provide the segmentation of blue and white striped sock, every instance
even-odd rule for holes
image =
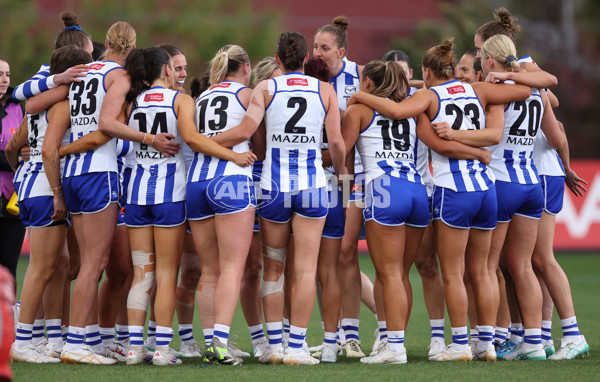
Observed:
[[[104,347],[108,346],[114,342],[115,338],[115,331],[114,327],[100,327],[99,330],[102,343]]]
[[[508,336],[509,330],[508,328],[498,327],[499,326],[495,327],[495,338],[494,342],[497,343],[501,344],[501,343],[505,342]]]
[[[171,327],[157,326],[156,329],[156,347],[168,347],[173,337],[174,332],[172,328]]]
[[[133,346],[143,346],[144,344],[144,340],[143,336],[144,330],[144,326],[130,325],[128,327],[128,333],[130,340],[130,345]]]
[[[206,328],[208,329],[203,329],[203,333],[205,345],[208,346],[211,344],[213,337],[213,328]]]
[[[468,343],[467,326],[462,326],[464,327],[451,328],[452,336],[452,342],[454,349],[459,350],[464,350],[468,345]]]
[[[563,334],[563,339],[568,339],[576,343],[580,343],[583,339],[578,327],[576,316],[560,320],[562,328]]]
[[[539,349],[542,347],[541,342],[541,328],[528,328],[524,329],[523,350],[528,351]]]
[[[288,346],[292,351],[297,352],[301,352],[306,336],[307,329],[291,325],[290,324],[290,336]]]
[[[219,339],[224,345],[228,345],[229,334],[230,330],[230,326],[219,324],[215,324],[214,326],[214,330],[213,335]]]
[[[524,331],[523,324],[521,323],[511,323],[511,327],[510,334],[511,332],[510,339],[512,342],[517,343],[523,342]]]
[[[482,325],[477,327],[478,331],[478,337],[477,348],[480,350],[486,350],[489,345],[493,343],[495,333],[494,331],[494,327],[485,325],[486,326]]]
[[[387,325],[386,321],[378,321],[379,339],[381,341],[386,340],[387,338]]]
[[[195,340],[193,334],[193,325],[191,324],[180,324],[178,328],[178,333],[181,339],[182,343],[188,341],[193,341]]]
[[[156,346],[156,322],[149,319],[146,343],[147,346],[153,348]]]
[[[85,341],[86,345],[90,346],[93,351],[97,353],[101,352],[103,349],[100,333],[99,327],[98,323],[93,325],[87,325],[85,328]]]
[[[274,322],[268,322],[265,324],[266,326],[270,348],[274,350],[278,349],[283,347],[282,342],[282,323],[278,321]]]
[[[80,327],[69,326],[69,331],[67,337],[67,341],[65,345],[64,349],[71,350],[77,350],[82,348],[84,344],[85,336],[85,329]]]
[[[36,345],[40,343],[45,339],[44,326],[44,320],[42,319],[36,319],[33,324],[32,333],[32,342],[35,346]]]
[[[398,352],[402,350],[404,347],[404,332],[403,330],[401,331],[388,331],[387,334],[388,338],[387,340],[389,349],[394,352]]]
[[[14,346],[17,351],[22,351],[28,346],[32,344],[32,336],[33,324],[25,324],[18,321],[17,327]]]
[[[479,331],[478,327],[474,327],[476,328],[469,328],[469,334],[470,340],[478,340],[479,338]]]
[[[253,346],[255,346],[266,338],[265,335],[262,324],[257,324],[259,325],[249,326],[248,328],[251,335],[252,343]]]
[[[359,334],[359,319],[348,318],[344,318],[341,322],[342,328],[344,330],[346,341],[353,340],[360,341]]]
[[[323,347],[327,347],[331,348],[335,350],[337,345],[336,334],[335,332],[324,332],[324,336]]]
[[[129,333],[128,326],[126,325],[121,325],[117,324],[116,327],[117,338],[117,342],[121,343],[125,343],[129,338]]]
[[[55,349],[61,349],[64,343],[62,338],[61,327],[61,319],[47,319],[46,322],[46,327],[47,335],[49,343],[53,345]]]
[[[551,330],[552,326],[552,321],[547,321],[543,320],[542,323],[542,344],[546,344],[548,342],[552,340]]]
[[[445,320],[443,319],[432,319],[434,320],[430,320],[431,334],[431,339],[438,338],[444,339],[444,332]]]

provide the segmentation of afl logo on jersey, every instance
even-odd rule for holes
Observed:
[[[102,69],[105,65],[106,64],[100,63],[92,63],[94,64],[90,64],[89,67],[92,70],[98,70]]]
[[[462,85],[458,85],[456,86],[455,86],[447,88],[448,94],[451,95],[461,93],[465,93],[465,89]]]
[[[144,98],[144,102],[160,102],[164,101],[164,94],[160,93],[155,93],[151,94],[146,94]]]
[[[345,89],[345,94],[347,95],[351,95],[355,93],[357,91],[356,86],[352,85],[350,86],[346,86]]]
[[[287,86],[308,86],[308,81],[307,79],[299,78],[289,78],[291,79],[287,79]]]

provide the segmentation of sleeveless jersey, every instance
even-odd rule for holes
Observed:
[[[320,81],[312,77],[296,72],[292,72],[285,75],[271,79],[268,83],[269,94],[273,94],[273,98],[267,107],[265,112],[267,150],[261,178],[260,187],[266,190],[288,192],[317,188],[326,186],[326,179],[321,159],[321,137],[326,111],[320,95]]]
[[[540,182],[533,159],[533,149],[540,126],[544,110],[542,98],[538,89],[532,88],[530,97],[523,101],[511,102],[504,111],[505,123],[503,136],[500,143],[489,148],[492,154],[490,166],[497,180],[522,184],[536,184]]]
[[[214,136],[230,129],[240,124],[245,114],[246,109],[238,98],[239,92],[246,87],[236,82],[224,81],[211,87],[199,96],[196,102],[195,120],[200,133],[208,137]],[[188,182],[197,182],[221,176],[234,175],[245,175],[252,178],[252,167],[241,167],[232,162],[196,152],[188,173]],[[249,140],[233,146],[232,151],[239,153],[250,151]]]
[[[417,138],[418,142],[417,146],[416,167],[417,171],[421,176],[422,183],[428,186],[428,194],[433,185],[433,182],[429,164],[429,147]],[[409,87],[409,92],[407,98],[415,94],[417,89],[413,87]]]
[[[485,128],[485,112],[476,94],[471,85],[454,80],[430,88],[439,98],[439,109],[437,115],[432,119],[432,123],[446,121],[454,130],[472,130]],[[493,184],[495,179],[493,173],[482,163],[477,160],[461,160],[445,157],[432,151],[433,167],[433,181],[436,186],[450,189],[459,192],[481,191],[486,190]]]
[[[80,82],[73,82],[70,87],[69,96],[69,102],[71,117],[71,142],[98,129],[100,110],[106,93],[105,78],[108,73],[115,69],[121,68],[121,66],[111,61],[102,62],[98,61],[89,64],[89,70],[85,78]],[[112,140],[94,150],[84,153],[67,156],[66,164],[65,177],[75,176],[93,172],[101,172],[108,171],[117,172],[116,151],[116,145],[113,138]]]
[[[422,184],[422,179],[416,168],[418,141],[416,137],[416,122],[414,118],[399,120],[392,120],[374,111],[372,120],[366,128],[360,132],[356,145],[362,160],[367,184],[374,179],[384,174],[413,182]]]
[[[536,165],[539,175],[556,176],[565,176],[563,164],[555,149],[550,146],[543,131],[539,131],[537,139],[534,146],[533,155],[534,162]],[[537,65],[530,55],[527,55],[518,59],[518,63],[532,63]]]
[[[359,90],[360,76],[357,64],[344,58],[342,68],[338,74],[330,79],[330,82],[333,86],[336,93],[339,106],[341,110],[346,111],[347,109],[347,101],[353,94]],[[361,162],[361,158],[357,150],[355,148],[355,153],[354,174],[363,173],[363,166]]]
[[[171,202],[177,202],[185,200],[185,165],[181,151],[172,157],[166,157],[151,146],[133,141],[133,151],[135,155],[135,161],[127,193],[127,204],[152,205]],[[175,99],[179,92],[161,87],[154,87],[141,93],[137,98],[137,106],[133,109],[129,119],[129,126],[137,130],[153,134],[162,133],[169,133],[175,136],[175,142],[183,143],[177,127],[177,116],[174,110]]]
[[[53,192],[47,179],[43,165],[42,152],[42,148],[48,125],[47,110],[37,114],[27,114],[28,139],[28,143],[30,147],[30,159],[20,166],[20,175],[21,181],[19,190],[17,190],[19,201],[30,198],[41,196],[52,196]],[[69,134],[68,131],[60,144],[65,145],[69,143]],[[60,172],[62,175],[65,161],[63,157],[60,162],[61,167]]]

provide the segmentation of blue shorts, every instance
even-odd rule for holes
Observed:
[[[125,225],[125,214],[126,206],[121,206],[123,207],[120,207],[117,217],[117,226],[120,226]]]
[[[133,169],[129,167],[126,167],[123,172],[123,175],[122,180],[120,183],[120,198],[119,203],[122,207],[126,205],[127,197],[128,185],[130,181],[131,177],[131,174]]]
[[[63,178],[63,184],[64,196],[67,208],[71,214],[94,213],[102,211],[112,203],[117,203],[119,198],[118,175],[116,172],[94,172],[76,176]]]
[[[555,215],[562,211],[565,186],[565,178],[562,176],[548,176],[542,175],[540,178],[544,199],[544,211],[550,214]]]
[[[186,199],[188,219],[193,220],[200,220],[212,217],[216,215],[229,214],[240,212],[256,205],[254,190],[252,179],[244,175],[230,175],[197,182],[191,182],[187,184]]]
[[[349,198],[349,202],[355,203],[358,202],[363,202],[365,198],[365,173],[359,173],[355,175],[354,184],[351,191]]]
[[[68,218],[60,221],[54,221],[50,218],[54,213],[53,200],[53,196],[40,196],[26,199],[19,202],[18,201],[21,220],[25,228],[38,228],[47,227],[64,224],[70,224]]]
[[[486,230],[490,230],[495,228],[497,224],[497,206],[496,189],[492,185],[488,190],[484,191],[462,192],[457,192],[447,188],[439,187],[434,188],[432,216],[433,220],[441,220],[447,225],[455,228],[468,229],[472,228]]]
[[[285,223],[290,221],[291,217],[294,213],[307,218],[318,219],[326,217],[328,210],[328,196],[326,187],[322,187],[293,192],[285,192],[261,190],[261,195],[258,202],[260,216],[265,219],[277,223]]]
[[[515,183],[500,181],[496,181],[495,185],[496,189],[498,210],[497,217],[498,222],[510,222],[514,214],[530,218],[537,219],[541,217],[544,202],[543,199],[543,192],[540,184],[531,184],[531,185]]]
[[[425,227],[429,224],[430,216],[426,187],[423,185],[385,174],[370,182],[366,188],[366,194],[365,207],[363,211],[365,221],[373,220],[379,224],[389,226],[398,226],[406,224],[411,226],[420,227]]]
[[[179,202],[164,203],[152,205],[144,205],[128,204],[125,215],[125,222],[128,227],[145,227],[149,226],[168,227],[173,227],[185,223],[186,219],[186,208],[184,200]]]
[[[342,197],[342,191],[337,190],[335,191],[328,191],[328,196],[329,206],[323,232],[322,237],[333,239],[340,239],[343,237],[345,230],[345,216]]]

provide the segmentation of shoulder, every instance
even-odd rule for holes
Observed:
[[[348,107],[345,113],[344,118],[361,118],[361,119],[365,117],[371,118],[372,117],[374,113],[373,109],[372,109],[366,105],[358,103],[352,105]]]

